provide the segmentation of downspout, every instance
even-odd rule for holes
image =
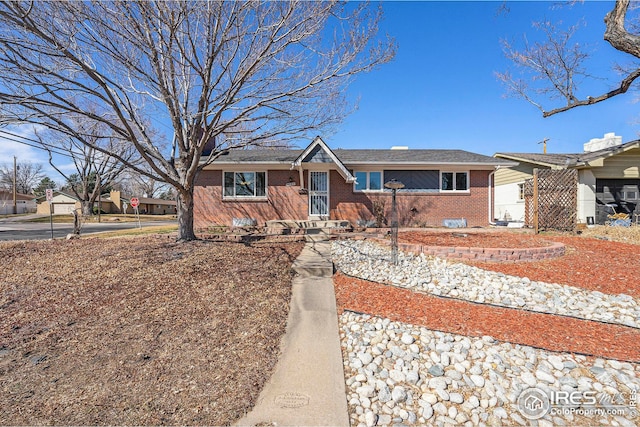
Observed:
[[[488,180],[488,220],[489,224],[495,226],[496,224],[493,220],[492,215],[493,211],[492,194],[492,177],[494,176],[495,172],[499,170],[501,166],[499,165],[494,168],[496,169],[489,173]]]

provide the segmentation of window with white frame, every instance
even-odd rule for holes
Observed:
[[[356,182],[354,185],[354,191],[379,191],[383,190],[382,183],[382,172],[378,171],[356,171],[355,174]]]
[[[468,172],[441,172],[441,191],[469,191],[469,185]]]
[[[224,188],[223,193],[223,197],[228,198],[257,198],[266,197],[266,172],[224,172],[224,178],[223,182]]]
[[[518,200],[520,201],[524,201],[524,183],[520,183],[519,185],[518,183]]]

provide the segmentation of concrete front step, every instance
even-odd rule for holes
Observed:
[[[317,241],[328,240],[330,235],[334,233],[352,230],[352,226],[348,221],[336,220],[271,220],[266,222],[267,233],[272,234],[306,234],[306,241]]]
[[[337,220],[271,220],[266,222],[266,228],[278,228],[301,229],[323,229],[346,228],[351,228],[349,221]]]

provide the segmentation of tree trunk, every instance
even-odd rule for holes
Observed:
[[[76,211],[78,210],[73,210],[74,221],[73,224],[73,234],[79,236],[81,232],[81,227],[80,214]]]
[[[92,208],[93,203],[89,202],[91,201],[84,200],[82,202],[81,200],[82,214],[85,216],[89,216],[93,215]]]
[[[194,231],[194,200],[192,192],[179,191],[177,199],[178,234],[178,241],[186,241],[197,240]]]

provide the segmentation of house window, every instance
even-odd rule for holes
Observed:
[[[355,172],[356,183],[354,185],[354,191],[382,191],[382,172],[377,171],[371,172],[357,171],[359,172]]]
[[[404,184],[404,188],[398,191],[403,192],[432,192],[437,193],[439,190],[439,170],[384,170],[384,177],[386,182],[394,179]]]
[[[251,198],[266,197],[266,172],[224,172],[224,188],[223,197],[228,198],[238,197]]]
[[[441,172],[441,191],[469,191],[468,180],[468,172]]]
[[[519,185],[518,183],[518,199],[519,201],[523,201],[524,199],[524,183],[520,183]]]

